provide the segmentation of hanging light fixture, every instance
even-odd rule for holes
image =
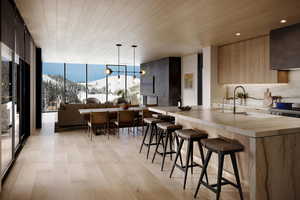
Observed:
[[[120,81],[120,47],[123,45],[121,44],[116,44],[118,53],[118,81]]]
[[[137,48],[137,45],[132,45],[133,51],[133,81],[135,81],[136,77],[136,75],[135,72],[136,74],[135,69],[135,48]]]
[[[141,70],[140,72],[143,76],[144,74],[145,76],[146,72],[145,70]]]
[[[107,67],[105,70],[106,75],[108,75],[112,74],[112,70],[111,69]]]

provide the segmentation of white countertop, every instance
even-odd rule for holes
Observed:
[[[231,132],[244,135],[251,137],[264,137],[280,135],[291,134],[300,134],[300,119],[262,113],[251,112],[247,112],[247,115],[238,114],[234,115],[232,111],[226,110],[222,113],[222,109],[205,109],[201,107],[196,107],[189,111],[182,111],[175,107],[149,107],[150,112],[151,111],[173,116],[176,118],[180,118],[186,120],[190,120],[191,122],[200,123],[222,129],[225,129]]]

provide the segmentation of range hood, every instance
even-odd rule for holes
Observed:
[[[270,62],[272,69],[279,70],[291,70],[300,69],[300,23],[278,29],[272,30],[270,33]]]

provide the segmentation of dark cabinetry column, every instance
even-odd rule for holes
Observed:
[[[42,128],[42,49],[40,48],[36,48],[36,128]]]
[[[141,76],[141,95],[149,97],[153,99],[157,97],[158,101],[158,105],[167,106],[173,106],[177,105],[177,101],[181,96],[181,57],[169,57],[158,60],[142,64],[141,65],[141,70],[145,70],[146,74]]]

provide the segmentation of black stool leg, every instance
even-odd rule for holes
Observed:
[[[153,140],[154,130],[153,124],[152,126],[151,124],[151,129],[149,141],[148,145],[147,154],[147,158],[148,160],[151,145]]]
[[[220,153],[218,155],[219,164],[218,165],[218,173],[217,188],[217,193],[216,200],[219,200],[222,186],[222,174],[223,170],[224,158],[224,154]]]
[[[158,140],[158,129],[156,125],[154,127],[155,141],[157,144]]]
[[[193,145],[194,147],[193,142],[191,139],[191,148],[190,146],[191,150],[191,154],[190,152],[191,160],[191,174],[193,174],[193,162],[194,164],[193,157]]]
[[[161,171],[163,171],[165,159],[166,155],[167,149],[168,144],[169,136],[168,132],[166,130],[166,135],[165,144],[163,152],[163,158],[161,167]]]
[[[204,164],[204,165],[202,169],[200,177],[198,183],[194,196],[195,199],[196,197],[198,192],[203,179],[205,173],[206,173],[208,165],[209,162],[212,154],[212,151],[208,150]]]
[[[198,141],[198,145],[201,157],[202,165],[204,165],[204,154],[202,145],[200,141]],[[205,174],[207,184],[209,184],[207,172]]]
[[[242,188],[240,182],[239,173],[237,165],[236,157],[234,153],[231,153],[230,156],[231,158],[234,171],[237,184],[240,196],[240,199],[243,200],[243,195]]]
[[[187,152],[186,160],[185,171],[184,180],[184,184],[183,189],[187,188],[186,187],[186,181],[188,173],[188,170],[189,166],[188,168],[189,162],[191,151],[191,142],[189,139],[188,143]]]
[[[180,155],[181,157],[181,151],[183,144],[184,140],[182,139],[181,138],[180,145],[179,143],[178,148],[174,162],[172,167],[171,172],[169,177],[171,178],[175,167],[176,165],[177,160]],[[181,160],[181,164],[182,166],[182,162]],[[178,141],[178,138],[177,139]]]
[[[172,160],[172,153],[173,155],[172,151],[173,153],[172,144],[172,132],[168,132],[169,136],[169,140],[170,152],[171,152],[170,155],[170,160]]]
[[[180,145],[179,140],[177,135],[175,135],[176,145],[177,145],[177,149],[179,149]],[[179,150],[179,155],[181,166],[182,168],[183,166],[183,164],[181,152]]]
[[[139,153],[141,153],[143,147],[145,143],[146,138],[148,134],[149,126],[151,125],[148,124],[146,128],[146,131],[144,135],[140,149]]]
[[[158,140],[155,150],[152,160],[152,164],[154,162],[156,155],[158,151],[159,146],[162,141],[163,144],[163,131],[162,130],[158,130],[159,139]]]

